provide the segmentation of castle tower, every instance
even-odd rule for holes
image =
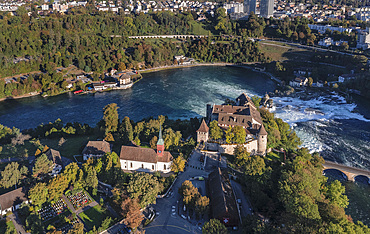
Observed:
[[[209,128],[205,122],[204,119],[203,119],[201,124],[199,128],[196,132],[197,132],[197,141],[198,143],[203,142],[207,142],[208,140],[209,132]]]
[[[266,154],[267,142],[267,135],[268,135],[263,125],[264,124],[262,124],[257,135],[258,147],[257,153],[261,155],[265,155]]]
[[[159,137],[157,143],[157,155],[161,157],[162,155],[163,157],[164,147],[164,141],[162,137],[162,130],[160,125]]]

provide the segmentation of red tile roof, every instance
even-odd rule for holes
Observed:
[[[170,152],[166,151],[163,152],[163,156],[158,156],[155,150],[150,148],[146,148],[129,146],[122,146],[121,149],[120,155],[120,159],[125,160],[153,163],[162,162],[171,162],[173,158]]]
[[[196,131],[199,132],[204,132],[208,133],[209,132],[209,128],[205,122],[204,119],[203,119],[201,124],[198,130]]]

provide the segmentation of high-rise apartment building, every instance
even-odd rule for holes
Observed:
[[[274,8],[274,0],[261,0],[260,7],[260,15],[263,17],[268,18],[273,16]]]

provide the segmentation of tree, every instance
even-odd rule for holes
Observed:
[[[234,138],[234,134],[233,134],[231,126],[229,126],[228,129],[225,130],[225,133],[226,143],[230,144],[231,143],[233,138]]]
[[[155,203],[158,194],[162,189],[162,185],[158,182],[157,178],[150,174],[144,173],[135,173],[130,176],[130,180],[127,187],[127,192],[128,192],[131,199],[138,199],[139,203],[142,208],[150,204]]]
[[[260,106],[261,98],[258,96],[255,95],[251,97],[252,101],[257,108]],[[276,66],[280,67],[278,65],[278,62],[280,64],[278,61]]]
[[[312,87],[313,82],[313,78],[311,77],[309,77],[308,80],[308,86],[311,87]]]
[[[223,134],[222,130],[218,125],[218,121],[214,120],[210,123],[209,131],[211,140],[212,139],[217,140],[222,138]]]
[[[258,175],[262,175],[265,170],[265,163],[263,158],[257,155],[253,155],[253,156],[247,158],[247,159],[244,165],[244,170],[245,174],[252,176]]]
[[[202,233],[205,234],[226,234],[228,233],[227,229],[219,220],[215,219],[211,219],[211,220],[205,223],[202,228]]]
[[[30,215],[26,218],[26,224],[27,230],[31,231],[29,232],[31,233],[40,234],[44,233],[42,222],[38,214],[34,214],[34,213]]]
[[[232,130],[233,136],[232,140],[238,144],[242,144],[245,143],[246,136],[246,132],[244,128],[241,126],[235,126]]]
[[[171,170],[176,173],[181,172],[183,172],[185,168],[185,166],[186,160],[182,157],[181,153],[177,158],[174,159],[171,165]]]
[[[96,171],[94,167],[90,165],[85,165],[86,163],[84,165],[84,176],[85,174],[84,183],[84,187],[89,188],[97,188],[98,184],[98,180]]]
[[[158,140],[158,137],[157,136],[153,136],[153,137],[150,141],[149,143],[151,148],[154,149],[156,149]]]
[[[82,223],[78,222],[74,224],[72,230],[71,228],[68,232],[68,234],[83,234],[84,232],[84,225]]]
[[[109,132],[116,132],[118,127],[119,119],[118,112],[118,108],[116,103],[112,103],[107,105],[104,107],[104,114],[103,118],[105,126],[105,130],[106,134]]]
[[[139,204],[137,199],[132,199],[128,197],[122,201],[121,207],[123,214],[125,218],[125,224],[130,228],[134,230],[139,226],[142,221],[144,217],[140,210],[141,208]]]
[[[48,198],[48,189],[45,183],[37,183],[36,185],[29,190],[29,197],[32,202],[32,204],[39,208],[41,208],[42,204],[46,202]]]
[[[129,117],[125,116],[121,124],[120,129],[121,138],[123,141],[123,142],[127,144],[133,140],[133,128],[131,123]]]
[[[181,196],[182,194],[184,204],[191,207],[195,207],[195,202],[197,197],[200,196],[199,192],[197,188],[193,186],[192,182],[188,180],[185,180],[179,189],[179,192]]]
[[[198,214],[202,215],[206,214],[209,208],[209,202],[210,202],[209,198],[205,196],[202,196],[198,195],[195,201],[195,210]]]
[[[19,164],[16,162],[11,162],[5,167],[4,171],[1,172],[1,181],[0,185],[5,188],[9,188],[15,185],[19,184],[20,181],[22,177],[22,174],[20,170],[19,169]],[[25,173],[27,172],[22,172]]]
[[[68,180],[69,183],[74,183],[76,180],[79,169],[79,167],[76,162],[75,162],[68,164],[65,168],[63,174]]]
[[[50,182],[48,186],[49,200],[53,200],[55,201],[60,198],[63,194],[64,191],[68,188],[69,182],[68,178],[62,174],[56,177]]]
[[[40,175],[43,175],[48,173],[52,170],[53,162],[48,159],[46,155],[47,154],[43,154],[37,158],[35,162],[35,164],[33,170],[33,176],[36,177]]]
[[[250,155],[250,154],[244,146],[240,145],[239,145],[235,147],[234,152],[235,160],[235,164],[240,167],[245,165]]]
[[[335,204],[341,207],[346,208],[347,208],[348,204],[349,204],[348,199],[348,197],[344,194],[345,192],[345,188],[338,180],[334,180],[328,187],[327,185],[327,190],[325,193],[326,196],[330,203]]]
[[[318,220],[320,219],[320,215],[317,202],[322,198],[321,189],[326,180],[322,175],[322,165],[320,165],[323,161],[316,157],[312,157],[309,153],[307,149],[299,149],[297,152],[297,157],[282,171],[282,175],[279,181],[279,199],[284,205],[287,212],[293,214],[297,221],[301,219]]]

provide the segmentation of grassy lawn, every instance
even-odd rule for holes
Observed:
[[[312,52],[308,51],[307,50],[294,47],[287,46],[284,44],[273,42],[261,42],[260,44],[260,48],[263,53],[270,58],[275,61],[294,60],[300,60],[311,57]]]
[[[192,33],[195,35],[208,35],[209,31],[205,29],[205,25],[199,22],[195,21],[191,21],[190,24],[191,30],[192,28]]]
[[[99,226],[100,227],[104,219],[105,219],[110,216],[109,212],[99,205],[97,205],[79,214],[80,218],[82,219],[85,224],[85,228],[90,231],[93,227],[94,226],[95,226],[97,230]]]
[[[14,225],[12,221],[4,222],[6,221],[0,221],[0,233],[6,233],[6,231],[8,231],[8,233],[12,233],[16,234],[17,233]],[[9,230],[13,230],[13,232],[9,232],[9,231]]]
[[[66,140],[64,144],[60,146],[58,144],[60,139],[59,138],[53,139],[45,139],[39,140],[42,144],[54,149],[60,151],[62,157],[63,156],[71,159],[74,161],[73,155],[80,155],[87,142],[91,140],[97,140],[99,136],[97,135],[91,135],[89,136],[77,136],[69,138],[66,138]]]

